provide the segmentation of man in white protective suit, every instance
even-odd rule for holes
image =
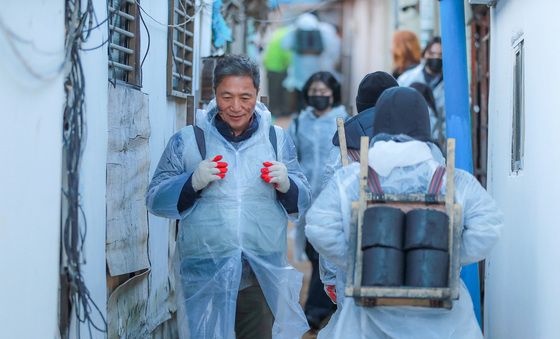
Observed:
[[[215,97],[206,111],[199,111],[195,126],[186,126],[171,138],[160,160],[148,190],[146,200],[150,212],[159,216],[180,220],[174,264],[175,269],[179,332],[182,338],[244,338],[300,338],[308,329],[305,316],[299,303],[302,275],[287,263],[287,231],[288,214],[306,211],[311,198],[309,185],[299,166],[293,142],[281,128],[271,125],[271,114],[263,104],[256,102],[259,86],[259,67],[246,57],[230,55],[219,60],[215,66],[213,82]]]
[[[368,155],[369,166],[377,173],[383,193],[395,194],[425,193],[436,170],[444,162],[438,149],[430,141],[430,128],[428,108],[425,101],[420,94],[411,88],[397,87],[385,90],[377,102],[373,135]],[[452,310],[404,306],[362,307],[342,293],[337,294],[339,307],[329,323],[319,334],[319,338],[413,338],[417,339],[460,338],[483,338],[474,313],[470,295],[461,281],[459,299],[453,302]],[[348,266],[347,259],[351,212],[351,202],[359,200],[359,163],[355,163],[337,170],[308,212],[306,218],[306,235],[317,251],[336,266],[337,282],[337,291],[344,291]],[[458,168],[455,174],[456,202],[462,206],[462,235],[460,259],[461,265],[467,265],[484,259],[498,239],[503,222],[503,217],[495,202],[472,175]],[[445,177],[440,193],[445,194]]]

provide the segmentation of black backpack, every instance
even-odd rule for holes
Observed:
[[[205,142],[204,131],[199,127],[195,125],[193,127],[196,141],[199,152],[203,160],[206,159],[206,147]],[[277,137],[275,127],[271,124],[269,131],[269,140],[273,147],[276,159],[278,158],[277,151]]]
[[[310,55],[318,55],[322,53],[324,49],[322,36],[320,31],[318,29],[310,30],[297,29],[295,32],[295,43],[294,48],[295,52],[299,54]]]

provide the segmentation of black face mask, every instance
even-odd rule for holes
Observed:
[[[309,96],[308,99],[308,104],[314,108],[318,111],[323,111],[327,109],[330,105],[330,96]]]
[[[430,58],[426,59],[426,65],[433,73],[438,74],[442,72],[442,59],[440,58]]]

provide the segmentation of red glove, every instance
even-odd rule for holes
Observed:
[[[288,174],[288,170],[286,166],[281,162],[275,161],[267,162],[263,162],[264,168],[261,169],[261,177],[265,182],[273,184],[275,189],[282,193],[286,193],[290,187],[290,180]]]
[[[271,178],[272,179],[269,175],[270,172],[269,167],[273,165],[273,163],[266,161],[268,162],[263,162],[264,168],[261,168],[261,177],[265,182],[270,183]],[[275,183],[273,187],[278,188],[278,184]]]
[[[228,167],[228,163],[224,162],[219,162],[223,157],[220,155],[216,155],[212,160],[212,162],[216,162],[217,163],[216,168],[220,170],[220,173],[216,174],[218,176],[223,179],[228,170],[227,165]]]
[[[337,304],[336,285],[324,285],[324,289],[326,293],[331,300],[334,304]]]
[[[199,191],[203,189],[207,186],[212,182],[218,180],[223,179],[227,170],[228,163],[222,162],[217,162],[222,159],[222,155],[217,155],[212,160],[208,159],[201,161],[198,165],[192,176],[192,186],[195,191]]]

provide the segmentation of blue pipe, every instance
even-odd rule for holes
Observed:
[[[472,158],[471,124],[470,120],[469,95],[467,68],[464,0],[440,0],[440,11],[443,57],[443,70],[447,137],[456,139],[456,167],[472,173],[473,169]],[[462,268],[461,276],[467,287],[473,301],[474,308],[479,324],[481,324],[480,290],[478,264],[472,264]]]

